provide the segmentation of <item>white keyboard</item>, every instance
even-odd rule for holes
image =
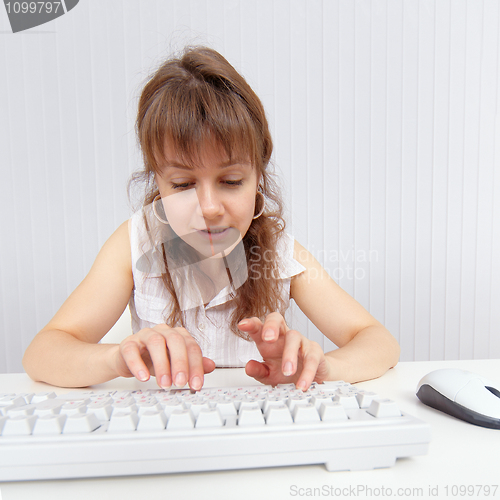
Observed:
[[[312,464],[325,464],[328,471],[369,469],[392,466],[397,458],[426,454],[430,438],[430,425],[400,411],[396,403],[342,382],[330,382],[322,384],[313,384],[305,394],[293,385],[210,388],[194,393],[189,390],[92,392],[75,391],[56,396],[53,392],[33,394],[0,394],[0,481],[72,478],[185,472]]]

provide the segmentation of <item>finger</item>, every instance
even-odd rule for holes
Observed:
[[[245,369],[245,373],[249,376],[259,381],[269,376],[269,370],[267,366],[255,360],[251,360],[246,363]]]
[[[255,316],[251,318],[247,318],[243,320],[238,323],[238,329],[246,333],[247,333],[253,337],[260,333],[261,333],[263,324],[261,320]]]
[[[288,329],[285,321],[282,315],[278,312],[274,312],[266,316],[264,323],[262,327],[262,340],[266,342],[274,342],[279,338],[280,334],[284,335]]]
[[[172,384],[172,380],[170,367],[170,363],[168,357],[165,337],[161,334],[157,332],[153,332],[146,341],[146,346],[154,368],[154,372],[159,386],[164,389],[169,389]]]
[[[215,362],[209,358],[203,357],[202,360],[204,372],[206,374],[211,373],[215,368]]]
[[[313,344],[310,349],[308,349],[304,356],[302,366],[302,370],[296,384],[297,389],[305,391],[309,388],[315,377],[321,360],[324,355],[319,345],[315,343],[310,343]]]
[[[201,349],[194,339],[190,336],[185,338],[186,348],[188,360],[188,376],[190,388],[197,391],[201,389],[203,385],[204,375],[203,361]]]
[[[170,360],[172,383],[176,387],[183,387],[188,382],[189,366],[186,344],[184,336],[175,329],[171,329],[165,336]]]
[[[275,342],[279,337],[279,335],[287,332],[288,328],[282,315],[276,311],[266,316],[264,323],[257,317],[243,319],[238,325],[238,328],[251,336],[256,343],[261,340],[267,342]]]
[[[128,368],[134,377],[143,382],[149,380],[150,374],[141,356],[140,348],[136,342],[132,340],[125,340],[120,345],[120,353]]]
[[[286,334],[282,357],[282,369],[283,375],[288,377],[294,375],[296,372],[298,364],[298,354],[302,344],[304,338],[298,331],[294,330],[289,330]]]

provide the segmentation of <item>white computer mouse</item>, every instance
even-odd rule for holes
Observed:
[[[473,424],[489,428],[500,429],[500,386],[477,374],[459,369],[440,369],[429,373],[421,379],[417,387],[416,395],[423,403],[453,416]]]

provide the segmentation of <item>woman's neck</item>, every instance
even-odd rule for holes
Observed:
[[[230,284],[230,282],[225,263],[223,258],[208,258],[198,263],[201,270],[209,279],[211,282],[211,286],[204,286],[200,283],[200,289],[203,298],[203,302],[207,304],[222,290]]]

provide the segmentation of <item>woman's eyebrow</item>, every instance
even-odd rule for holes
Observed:
[[[217,165],[221,168],[225,168],[238,165],[247,166],[250,162],[247,160],[235,159],[231,159],[233,160],[228,160]],[[173,168],[185,170],[193,170],[194,168],[192,165],[180,163],[175,161],[169,161],[165,166],[165,168]]]
[[[164,167],[165,168],[173,168],[189,170],[193,170],[193,167],[189,165],[185,164],[183,164],[173,161],[169,161],[171,162],[166,163]]]

